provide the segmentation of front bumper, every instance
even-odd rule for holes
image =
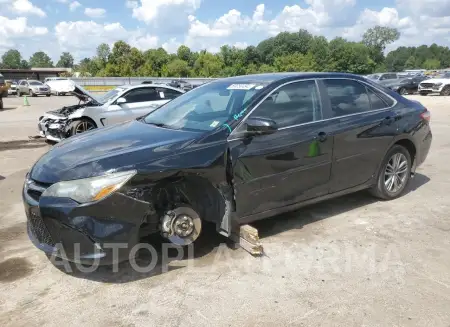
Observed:
[[[38,128],[40,136],[44,137],[50,141],[59,142],[65,138],[67,133],[66,129],[67,125],[67,119],[59,119],[57,120],[44,116],[39,119]]]
[[[120,193],[116,193],[105,199],[94,203],[86,204],[80,204],[68,198],[61,198],[41,197],[42,192],[49,186],[28,180],[25,184],[23,190],[23,199],[27,220],[27,229],[30,240],[37,248],[51,255],[73,262],[85,264],[93,264],[96,260],[101,265],[117,263],[128,260],[130,251],[139,242],[139,231],[141,224],[145,221],[148,210],[148,203],[141,201]]]
[[[419,85],[418,88],[418,92],[421,93],[431,94],[434,93],[440,93],[442,90],[444,86],[443,85],[439,86],[423,86]]]
[[[45,90],[37,89],[32,89],[33,94],[38,95],[49,95],[51,94],[51,90],[49,89]]]

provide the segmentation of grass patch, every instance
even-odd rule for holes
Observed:
[[[87,85],[82,87],[88,91],[96,91],[100,92],[112,90],[112,89],[116,88],[116,86],[98,85]]]

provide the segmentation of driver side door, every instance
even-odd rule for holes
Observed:
[[[252,111],[249,117],[255,119],[262,118],[274,121],[278,129],[272,134],[233,138],[233,134],[239,135],[248,128],[245,121],[230,135],[229,140],[233,169],[233,175],[236,193],[236,206],[239,219],[244,220],[250,216],[270,210],[284,207],[316,197],[327,194],[330,180],[333,139],[327,126],[327,122],[322,119],[322,103],[318,90],[318,86],[315,80],[306,80],[289,83],[277,89]]]

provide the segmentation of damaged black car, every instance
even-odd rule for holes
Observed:
[[[29,238],[39,249],[76,262],[88,262],[98,258],[104,263],[127,260],[131,248],[139,242],[141,236],[157,232],[175,244],[185,246],[195,242],[204,230],[204,223],[214,224],[218,233],[230,237],[237,226],[299,208],[304,205],[368,188],[373,195],[386,200],[394,199],[403,194],[416,169],[427,157],[432,138],[429,122],[431,113],[418,102],[411,101],[380,85],[355,75],[338,73],[277,73],[234,77],[213,81],[184,94],[141,118],[68,138],[55,146],[38,160],[27,175],[23,191]],[[118,257],[114,257],[111,244],[125,244]]]

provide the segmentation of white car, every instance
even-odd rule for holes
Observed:
[[[418,87],[418,91],[420,95],[425,96],[432,93],[446,96],[450,96],[450,72],[448,72],[439,77],[426,80],[420,83]]]
[[[67,78],[46,78],[46,84],[50,87],[51,91],[51,93],[57,95],[55,96],[64,95],[71,93],[73,88],[73,82],[68,80]]]
[[[143,116],[184,93],[185,91],[168,86],[150,84],[128,85],[118,87],[108,92],[102,96],[94,96],[77,84],[69,80],[64,82],[71,85],[71,89],[70,93],[74,95],[80,100],[78,104],[47,112],[39,118],[38,128],[41,136],[50,141],[57,142],[76,134],[130,120]]]

